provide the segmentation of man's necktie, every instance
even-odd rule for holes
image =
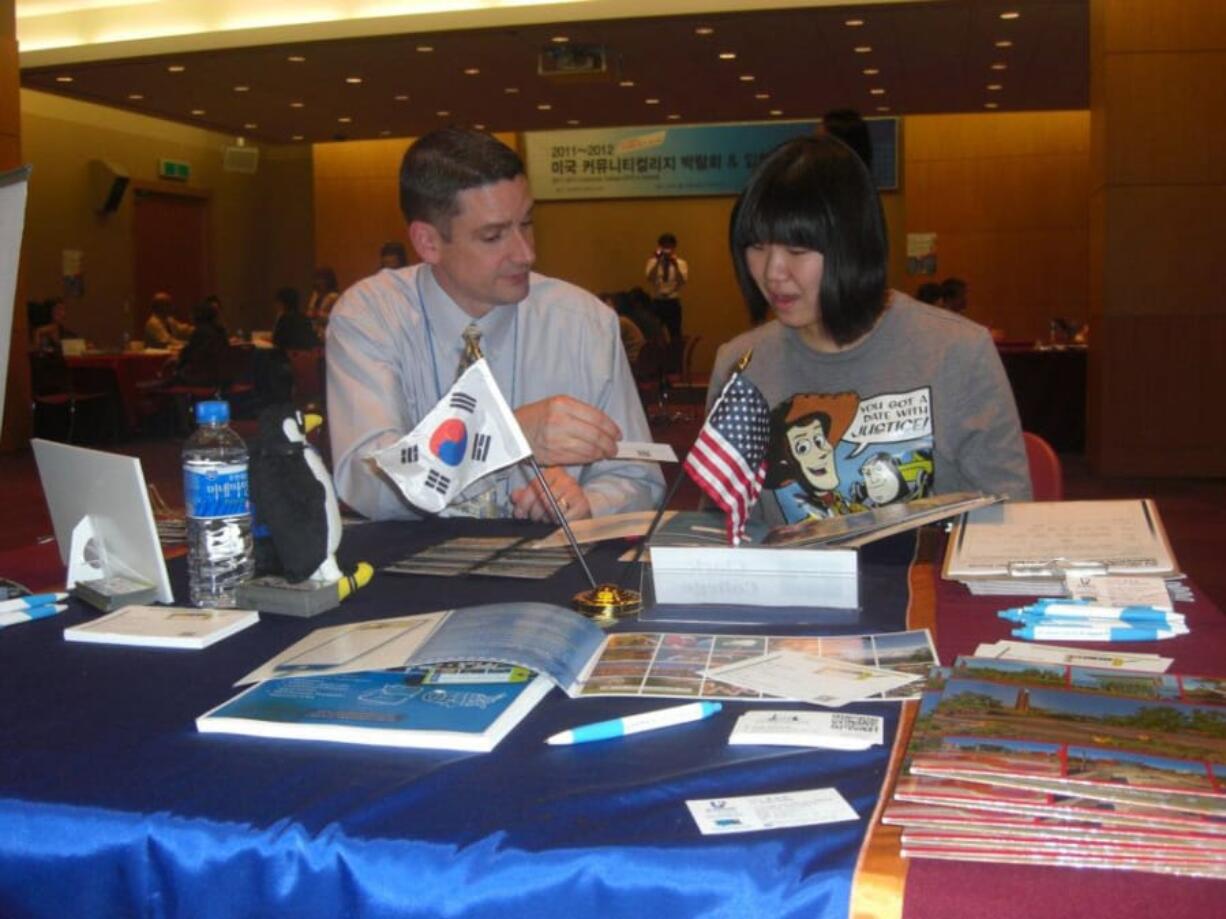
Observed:
[[[480,347],[481,331],[475,323],[469,323],[462,332],[464,347],[457,370],[456,376],[457,380],[461,374],[483,357]]]

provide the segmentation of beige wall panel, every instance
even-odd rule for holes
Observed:
[[[1226,396],[1226,383],[1221,373],[1222,342],[1226,341],[1226,315],[1209,316],[1182,312],[1162,316],[1110,317],[1095,329],[1092,344],[1092,410],[1102,415],[1091,459],[1098,471],[1107,475],[1161,475],[1226,476],[1226,451],[1222,450],[1222,406]]]
[[[1226,314],[1226,303],[1221,295],[1223,257],[1226,252],[1226,185],[1209,186],[1110,187],[1105,194],[1105,235],[1103,310],[1107,315],[1156,315],[1187,311],[1218,315]]]
[[[1088,115],[1084,110],[1044,112],[908,116],[904,122],[905,155],[907,162],[935,160],[1060,154],[1083,155],[1089,151]]]
[[[1093,7],[1104,7],[1103,40],[1106,53],[1161,50],[1190,51],[1226,48],[1226,5],[1220,0],[1094,0]],[[1092,21],[1101,14],[1095,9]]]
[[[1127,100],[1127,104],[1112,107],[1104,122],[1106,181],[1112,184],[1143,184],[1226,183],[1226,93],[1226,49],[1192,54],[1157,53],[1108,55],[1103,62],[1104,91],[1111,100]]]

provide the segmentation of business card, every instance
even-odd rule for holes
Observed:
[[[658,462],[677,462],[678,458],[672,446],[666,443],[638,442],[618,442],[618,448],[615,458],[619,459]]]
[[[859,819],[858,815],[835,788],[823,788],[763,795],[694,800],[685,802],[702,835],[718,835],[833,823]]]

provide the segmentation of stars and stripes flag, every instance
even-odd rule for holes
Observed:
[[[438,403],[411,432],[392,445],[370,455],[413,505],[428,513],[439,513],[471,484],[486,475],[513,464],[531,455],[531,449],[511,409],[502,395],[483,357],[467,368]]]
[[[700,488],[727,514],[727,530],[730,543],[736,546],[744,535],[747,518],[761,491],[766,468],[766,455],[769,436],[769,406],[760,391],[739,372],[733,374],[706,420],[693,447],[682,466]]]

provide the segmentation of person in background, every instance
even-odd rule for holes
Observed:
[[[866,496],[880,491],[869,478],[885,463],[896,465],[907,484],[906,501],[936,492],[979,491],[1028,500],[1031,493],[1027,460],[1012,392],[996,349],[985,327],[887,288],[887,240],[881,204],[874,183],[859,156],[832,135],[796,138],[778,147],[759,163],[734,209],[729,235],[735,272],[753,318],[775,317],[719,348],[708,394],[709,406],[718,397],[737,360],[752,348],[753,356],[744,376],[758,387],[770,407],[769,460],[758,512],[772,525],[864,509]],[[878,461],[866,469],[868,455]]]
[[[840,140],[855,152],[871,175],[873,168],[873,153],[871,137],[867,124],[857,110],[850,108],[830,110],[823,115],[821,123],[821,131]]]
[[[941,297],[941,287],[940,283],[933,281],[920,284],[915,297],[921,302],[931,305],[939,305]]]
[[[193,328],[190,324],[181,322],[173,316],[174,303],[169,294],[165,292],[156,292],[151,300],[150,313],[144,328],[144,340],[147,347],[163,349],[181,347],[192,333]]]
[[[668,330],[672,339],[679,340],[682,333],[682,305],[679,293],[688,281],[688,263],[677,255],[677,237],[669,231],[659,235],[656,251],[646,261],[645,275],[651,291],[653,310]]]
[[[958,314],[965,314],[967,307],[967,284],[962,278],[950,277],[940,283],[941,295],[939,305],[945,309]]]
[[[40,311],[48,320],[31,332],[31,345],[33,350],[42,353],[62,352],[62,339],[79,338],[78,334],[66,327],[64,323],[67,315],[67,308],[63,298],[57,296],[49,299],[40,304]]]
[[[383,244],[380,250],[380,268],[395,269],[407,267],[408,259],[406,248],[403,243],[396,241],[388,241]]]
[[[305,316],[311,321],[320,337],[324,334],[332,310],[340,296],[336,275],[332,268],[324,266],[316,269],[313,274],[312,289],[304,311]]]
[[[637,324],[628,315],[628,296],[623,292],[615,293],[601,293],[598,298],[617,313],[621,340],[630,364],[634,365],[646,341],[644,334]]]
[[[276,348],[283,352],[291,350],[311,350],[321,345],[310,320],[300,312],[298,291],[290,287],[281,287],[274,295],[274,300],[277,310],[277,315],[272,336],[272,342]]]
[[[227,378],[231,368],[229,339],[226,328],[222,325],[217,307],[208,300],[204,300],[193,309],[194,329],[179,354],[173,372],[174,380],[185,385],[222,387],[231,381]]]
[[[419,263],[400,271],[380,271],[349,288],[334,310],[327,337],[327,395],[338,498],[372,519],[415,518],[421,515],[389,481],[373,470],[365,457],[405,436],[444,396],[455,379],[468,341],[477,336],[489,369],[518,422],[564,514],[571,519],[654,508],[663,493],[663,478],[656,464],[617,460],[618,442],[651,440],[646,418],[619,335],[616,317],[594,296],[566,282],[531,272],[536,255],[532,221],[533,201],[520,156],[492,136],[473,129],[444,128],[420,137],[407,151],[400,169],[400,204]],[[521,464],[472,483],[444,513],[448,515],[551,519],[549,505],[538,483]]]

